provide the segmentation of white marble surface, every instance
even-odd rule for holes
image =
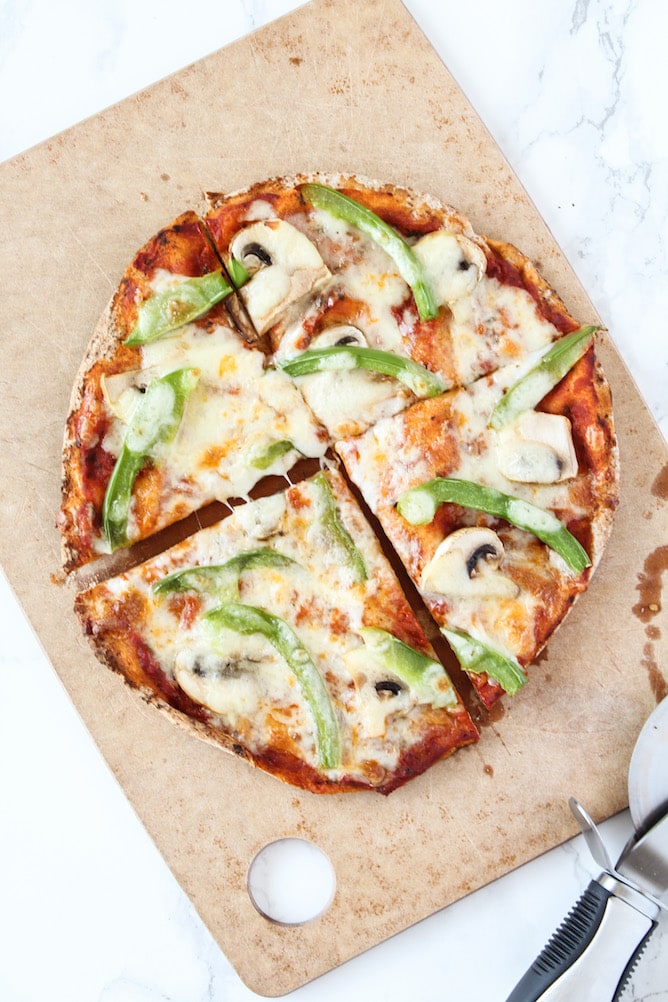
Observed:
[[[668,429],[668,274],[668,127],[666,123],[668,6],[661,0],[510,0],[503,5],[492,0],[406,0],[406,4],[478,111],[548,223],[606,323],[664,435]],[[249,1002],[257,997],[244,986],[208,934],[142,828],[80,722],[5,583],[0,578],[0,675],[0,999],[4,1002]],[[295,0],[208,0],[186,5],[176,0],[60,0],[5,0],[0,6],[0,160],[7,159],[298,6]],[[579,837],[290,995],[294,1002],[339,1000],[501,1002],[597,869]],[[664,917],[623,998],[637,1002],[668,1002],[668,922]],[[602,826],[614,855],[632,829],[626,812]],[[24,731],[26,706],[34,726]]]

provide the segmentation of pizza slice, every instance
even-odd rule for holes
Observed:
[[[268,339],[276,364],[294,376],[312,410],[334,438],[359,434],[379,419],[396,414],[414,401],[468,383],[527,352],[540,349],[578,326],[532,264],[512,246],[478,237],[463,214],[439,202],[398,187],[340,175],[307,175],[271,180],[230,196],[212,196],[214,205],[204,221],[258,331]]]
[[[189,212],[152,238],[135,256],[94,335],[75,384],[65,433],[61,523],[64,567],[70,572],[98,556],[145,538],[210,503],[245,496],[264,476],[286,473],[301,456],[321,457],[329,440],[287,375],[268,364],[266,354],[242,338],[225,307],[233,290],[197,217]]]
[[[336,447],[352,480],[357,484],[430,610],[485,704],[490,707],[504,691],[515,693],[526,681],[526,671],[586,586],[602,553],[610,531],[618,494],[618,467],[609,388],[596,361],[592,328],[573,333],[550,348],[497,371],[468,386],[416,404],[401,414],[381,422],[360,437],[339,442]]]
[[[368,789],[387,794],[444,757],[477,739],[477,730],[429,644],[373,534],[340,474],[322,472],[279,493],[238,506],[225,520],[190,537],[147,562],[78,595],[75,608],[98,657],[182,725],[288,783],[319,793]]]
[[[110,552],[128,550],[120,561],[93,565],[96,584],[77,594],[76,609],[97,656],[181,724],[287,782],[318,793],[365,789],[388,793],[476,737],[477,731],[401,588],[411,579],[436,623],[486,706],[525,684],[527,669],[589,582],[609,535],[618,492],[618,466],[609,390],[594,351],[595,328],[580,328],[529,260],[512,245],[478,236],[464,215],[428,195],[347,175],[306,174],[264,181],[232,195],[210,197],[206,216],[186,212],[145,244],[126,271],[91,341],[74,386],[65,435],[60,523],[64,567],[69,573]],[[355,483],[386,534],[364,515],[350,482]],[[336,469],[335,445],[350,480]]]

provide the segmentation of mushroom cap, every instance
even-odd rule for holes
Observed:
[[[497,462],[500,470],[507,479],[514,482],[544,484],[555,483],[576,477],[578,470],[578,462],[572,438],[570,420],[564,416],[531,410],[523,413],[515,423],[502,429],[498,434]]]
[[[239,291],[248,312],[259,334],[264,334],[290,306],[327,281],[331,275],[314,243],[302,232],[285,220],[270,219],[253,222],[239,231],[230,242],[229,251],[231,256],[242,263],[250,275],[250,279]]]
[[[345,656],[346,665],[352,676],[355,684],[358,702],[358,711],[367,737],[381,737],[386,733],[388,718],[395,714],[406,714],[417,701],[408,686],[404,683],[365,646],[348,652]]]
[[[450,305],[463,297],[471,294],[486,271],[487,261],[484,251],[477,244],[465,236],[443,229],[431,232],[420,238],[413,247],[414,252],[422,264],[438,302],[446,305]]]
[[[420,585],[423,591],[458,597],[500,598],[504,597],[515,598],[519,592],[519,586],[499,570],[505,551],[501,540],[492,529],[482,526],[460,528],[451,533],[439,544],[432,558],[422,571]]]
[[[101,388],[106,405],[113,414],[126,424],[129,423],[142,393],[153,379],[160,374],[156,367],[142,370],[138,369],[110,374],[103,373],[101,377]]]
[[[252,717],[267,696],[279,698],[287,687],[285,662],[266,638],[259,634],[243,635],[224,628],[216,631],[215,648],[211,647],[211,636],[200,619],[197,626],[183,637],[174,655],[173,671],[176,682],[194,701],[214,712],[223,715],[228,722]]]
[[[230,255],[243,264],[252,275],[263,267],[278,265],[290,273],[303,269],[319,269],[323,264],[319,251],[313,242],[303,233],[290,223],[279,219],[269,219],[254,222],[244,227],[235,234],[229,246]]]

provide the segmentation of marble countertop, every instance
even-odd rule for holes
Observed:
[[[448,3],[437,0],[404,0],[409,9],[478,112],[548,224],[606,324],[664,436],[668,430],[668,130],[663,99],[668,92],[668,64],[663,51],[668,31],[668,8],[663,0],[566,0]],[[0,669],[3,681],[0,731],[0,998],[5,1002],[220,1002],[248,1002],[258,997],[243,984],[210,936],[152,844],[81,723],[4,580],[0,576]],[[50,0],[6,0],[0,7],[0,161],[11,157],[299,6],[294,0],[204,0],[186,7],[175,0],[108,0],[55,3]],[[296,1002],[336,1000],[502,1002],[598,869],[579,836],[288,996]],[[668,920],[663,918],[623,997],[634,1002],[668,1002]],[[628,811],[601,825],[614,858],[632,831]]]

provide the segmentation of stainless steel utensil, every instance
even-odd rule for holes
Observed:
[[[629,807],[635,830],[614,867],[598,829],[584,808],[573,797],[569,802],[593,858],[602,870],[598,878],[591,881],[578,902],[509,996],[507,1002],[605,1002],[618,999],[655,927],[661,910],[668,908],[668,700],[667,696],[657,707],[642,728],[632,756],[629,771]]]

